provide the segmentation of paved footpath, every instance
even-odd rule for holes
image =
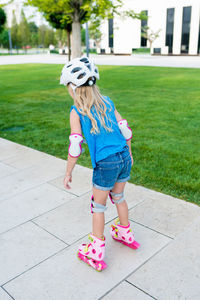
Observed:
[[[136,239],[141,245],[140,249],[134,250],[112,240],[109,232],[110,224],[116,216],[116,210],[109,200],[105,226],[106,242],[106,261],[108,268],[102,272],[96,271],[77,259],[76,255],[78,246],[81,242],[86,241],[91,228],[91,219],[90,206],[92,170],[78,165],[74,169],[72,190],[64,190],[62,183],[66,165],[66,161],[33,149],[0,138],[0,287],[0,300],[67,300],[75,299],[88,300],[105,299],[148,300],[152,299],[175,300],[200,300],[200,207],[182,200],[147,189],[143,187],[128,183],[125,193],[129,208],[129,217]]]
[[[97,65],[117,65],[140,66],[150,66],[171,67],[197,68],[200,68],[200,56],[161,56],[139,55],[124,56],[106,55],[89,55],[94,61]],[[54,55],[42,54],[38,54],[36,55],[22,55],[4,56],[0,56],[0,65],[12,64],[35,63],[60,64],[65,64],[68,60],[66,55],[60,55],[52,54]]]

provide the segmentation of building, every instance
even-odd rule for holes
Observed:
[[[131,55],[133,49],[137,49],[143,47],[149,48],[149,42],[145,38],[141,36],[142,26],[147,26],[154,32],[160,30],[158,38],[153,43],[151,51],[152,54],[171,55],[200,55],[200,0],[167,0],[163,1],[159,0],[124,0],[124,5],[123,10],[133,10],[137,13],[143,11],[148,17],[147,21],[115,16],[111,19],[104,22],[101,27],[102,35],[101,47],[98,52],[108,54],[110,53]]]

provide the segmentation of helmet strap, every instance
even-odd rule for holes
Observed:
[[[74,96],[76,96],[76,92],[75,91],[77,87],[78,86],[76,86],[71,83],[70,84],[70,85],[73,91]]]

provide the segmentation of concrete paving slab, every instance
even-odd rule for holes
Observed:
[[[53,168],[54,167],[59,167],[61,168],[61,172],[64,173],[65,171],[66,165],[66,161],[61,159],[45,153],[34,149],[28,150],[28,152],[25,148],[24,151],[20,152],[15,155],[10,157],[3,160],[3,162],[11,166],[20,170],[31,167],[35,165],[40,166],[47,162],[52,163]]]
[[[115,288],[105,296],[101,299],[104,300],[120,300],[124,299],[129,300],[152,300],[153,298],[142,291],[138,289],[129,283],[125,281],[124,281],[121,283]]]
[[[0,179],[0,202],[27,190],[34,187],[51,180],[54,179],[62,174],[60,169],[58,169],[49,162],[46,164],[42,164],[39,168],[37,165],[20,171]]]
[[[16,172],[17,170],[17,169],[5,164],[5,163],[0,162],[0,178],[2,178],[6,176]]]
[[[91,195],[89,193],[81,197],[77,197],[73,199],[69,202],[49,212],[44,214],[41,216],[34,219],[33,222],[37,224],[49,232],[58,237],[64,241],[68,244],[72,244],[85,235],[91,230],[92,218],[90,211],[90,201]]]
[[[158,198],[155,192],[155,195],[149,195],[149,199],[148,199],[129,211],[129,216],[133,221],[141,223],[147,226],[171,237],[174,237],[184,230],[187,226],[200,216],[200,207],[194,204],[184,201],[180,201],[180,200],[167,195],[162,195],[160,192]]]
[[[199,254],[200,244],[200,218],[199,218],[183,232],[179,235],[165,248],[147,262],[126,279],[131,283],[160,300],[173,299],[173,300],[184,299],[200,300],[200,258]]]
[[[0,300],[10,300],[14,298],[11,298],[1,287],[0,290]]]
[[[127,182],[124,190],[124,194],[126,201],[128,205],[129,210],[134,207],[138,205],[147,199],[147,197],[145,193],[144,194],[139,192],[138,194],[138,186]],[[114,204],[113,206],[115,206]],[[110,203],[110,200],[109,201]]]
[[[55,168],[60,171],[61,174],[64,174],[66,169],[66,164],[67,160],[65,160],[61,159],[49,154],[27,147],[23,145],[17,144],[11,141],[1,138],[0,139],[0,161],[5,164],[16,169],[21,170],[35,166],[40,167],[45,165],[46,166]]]
[[[4,161],[3,160],[14,156],[20,153],[25,153],[23,152],[31,151],[32,149],[19,144],[13,142],[2,138],[0,138],[0,161]]]
[[[137,204],[141,203],[146,200],[149,199],[150,192],[148,191],[152,191],[148,189],[144,187],[143,187],[127,182],[125,188],[124,195],[125,193],[125,198],[128,204],[129,208],[130,209],[136,205]]]
[[[68,246],[65,243],[54,237],[31,222],[26,223],[17,227],[12,230],[0,235],[0,271],[0,285],[4,284],[8,281],[47,258],[58,251]]]
[[[40,300],[51,299],[66,299],[66,294],[71,299],[96,299],[110,297],[129,297],[129,293],[136,299],[175,299],[199,299],[200,265],[198,254],[200,247],[200,222],[199,207],[195,205],[143,187],[127,183],[125,191],[125,195],[129,208],[129,215],[132,220],[131,225],[137,241],[141,244],[141,248],[135,251],[112,240],[109,233],[109,221],[116,217],[116,207],[108,200],[108,209],[106,213],[106,223],[107,250],[105,260],[109,267],[102,273],[97,272],[76,258],[76,252],[79,243],[87,241],[87,235],[91,230],[90,197],[92,193],[92,170],[78,165],[74,168],[72,190],[66,190],[63,186],[63,181],[66,165],[66,161],[41,152],[0,138],[0,167],[5,177],[0,178],[1,191],[0,196],[0,271],[0,284],[4,284],[0,292],[0,298],[5,295],[14,299],[36,299]],[[4,288],[8,291],[7,295]]]
[[[10,140],[0,137],[0,148],[1,150],[7,148],[7,149],[11,147],[13,150],[15,150],[13,149],[18,150],[22,148],[26,148],[31,150],[31,148],[25,146],[18,143],[16,143]]]
[[[100,273],[77,259],[76,255],[78,244],[87,240],[84,237],[82,240],[48,259],[32,269],[4,285],[4,287],[14,298],[22,300],[46,300],[70,299],[98,299],[122,281],[125,277],[136,269],[158,251],[168,244],[172,240],[139,224],[132,224],[135,228],[135,233],[136,239],[142,244],[141,248],[134,250],[112,240],[109,233],[110,224],[107,224],[105,232],[106,238],[106,255],[105,260],[108,265],[107,269]]]
[[[10,229],[30,220],[39,216],[67,202],[71,202],[70,201],[77,196],[75,196],[58,189],[55,187],[46,183],[38,186],[25,192],[18,194],[18,195],[0,203],[0,234]]]
[[[66,243],[71,244],[85,235],[91,230],[92,218],[91,209],[90,207],[92,191],[82,196],[72,199],[65,204],[40,216],[35,218],[33,221],[40,226],[66,242]],[[107,209],[105,213],[105,221],[106,223],[112,220],[117,217],[117,211],[115,205],[112,204],[108,197],[107,204]],[[141,201],[134,198],[127,197],[129,206],[133,207],[134,203],[136,205]],[[130,185],[126,194],[132,193],[131,186]],[[77,226],[78,223],[81,226]]]
[[[67,190],[67,192],[80,196],[92,190],[92,169],[90,169],[76,165],[73,171],[72,178],[72,183],[69,184],[71,188],[72,189]],[[66,191],[66,187],[65,189],[63,185],[64,174],[64,172],[63,175],[53,180],[49,181],[49,184],[51,184],[57,187],[58,188]]]

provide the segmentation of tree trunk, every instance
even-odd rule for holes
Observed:
[[[72,59],[78,57],[82,56],[81,55],[81,25],[79,21],[74,21],[72,24]]]
[[[67,39],[68,53],[68,61],[70,61],[71,57],[71,46],[70,35],[70,31],[67,31]]]

